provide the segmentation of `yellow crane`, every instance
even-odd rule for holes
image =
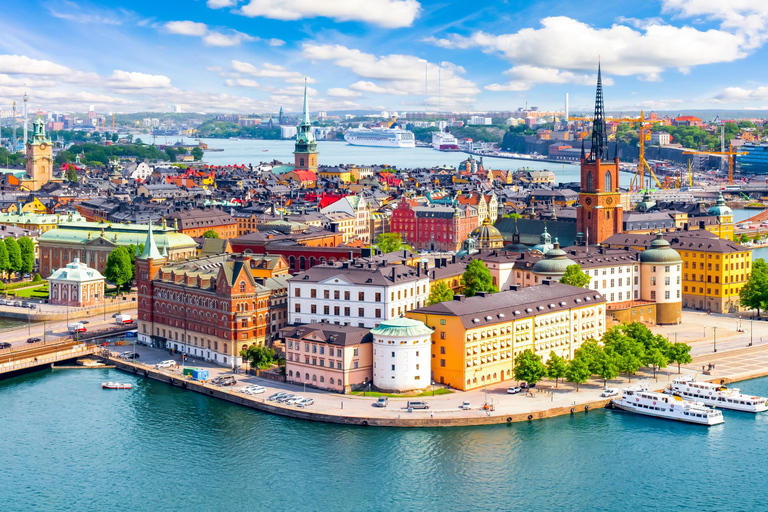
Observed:
[[[749,153],[743,152],[733,151],[732,145],[729,146],[729,151],[702,151],[694,150],[684,151],[683,154],[688,154],[693,155],[697,154],[714,155],[724,156],[728,157],[728,184],[731,185],[733,184],[733,174],[735,159],[735,155],[745,155]]]

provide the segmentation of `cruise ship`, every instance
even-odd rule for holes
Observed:
[[[730,409],[740,411],[757,413],[768,411],[768,398],[743,394],[739,388],[729,388],[714,383],[695,381],[691,375],[674,379],[669,389],[671,394],[687,399],[693,399],[698,400],[709,406],[716,406],[723,409]]]
[[[410,131],[397,128],[385,128],[373,129],[359,128],[357,129],[351,129],[346,131],[344,137],[349,144],[359,146],[387,147],[398,148],[415,148],[415,139],[414,134]]]
[[[439,131],[433,133],[432,138],[432,144],[433,148],[442,151],[459,151],[458,142],[455,136],[447,132]]]
[[[724,419],[721,411],[712,409],[706,406],[701,402],[695,402],[684,400],[680,396],[668,395],[649,391],[643,386],[636,385],[622,389],[622,396],[611,401],[614,407],[624,411],[662,418],[710,426],[723,423]]]

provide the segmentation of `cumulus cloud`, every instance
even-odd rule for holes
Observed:
[[[714,0],[662,0],[662,13],[671,14],[681,18],[701,18],[721,22],[721,28],[743,36],[745,40],[744,48],[749,49],[754,49],[763,45],[768,37],[768,32],[765,28],[768,24],[768,4],[762,1],[744,0],[729,0],[725,2]]]
[[[344,88],[329,88],[326,93],[329,97],[347,98],[351,98],[363,96],[361,92],[360,92]]]
[[[750,89],[739,87],[728,87],[724,89],[713,98],[713,101],[720,103],[743,103],[757,101],[764,101],[768,100],[768,86],[759,86],[755,88]]]
[[[203,36],[203,43],[209,46],[225,47],[232,46],[236,46],[245,41],[254,41],[255,38],[247,34],[237,31],[233,31],[228,34],[217,32],[211,32]]]
[[[578,74],[568,71],[562,71],[554,68],[525,65],[516,66],[505,72],[510,78],[510,82],[506,84],[498,84],[494,83],[484,87],[487,90],[499,92],[500,91],[525,91],[530,89],[534,84],[543,83],[556,84],[571,83],[579,85],[584,85],[591,86],[596,85],[597,75]],[[613,85],[613,80],[607,77],[603,79],[603,84],[607,86]]]
[[[0,73],[13,74],[38,75],[68,75],[74,71],[62,65],[46,60],[33,59],[26,56],[14,55],[0,55]]]
[[[216,9],[235,6],[239,0],[207,0],[207,4],[209,8]]]
[[[280,78],[290,83],[303,83],[305,76],[298,72],[289,71],[285,67],[268,63],[263,63],[258,66],[244,61],[232,60],[231,65],[233,70],[238,73],[242,73],[257,78]],[[314,83],[313,79],[308,78],[307,83]]]
[[[257,88],[261,87],[260,83],[254,80],[248,79],[239,78],[237,79],[227,79],[225,82],[227,86],[234,87],[238,86],[240,87],[244,87]]]
[[[166,88],[171,87],[171,79],[163,75],[154,75],[138,72],[131,72],[119,70],[114,70],[111,76],[107,80],[107,84],[117,89],[125,90],[130,89],[145,89]]]
[[[173,21],[167,22],[164,26],[169,33],[190,36],[197,36],[202,37],[208,32],[208,28],[205,23],[195,22],[187,20],[183,21]]]
[[[211,30],[205,23],[184,20],[182,21],[171,21],[164,24],[163,26],[166,32],[179,35],[200,37],[206,46],[226,47],[239,45],[243,42],[255,41],[260,39],[232,29],[223,32]],[[267,41],[271,46],[273,40]]]
[[[397,28],[411,26],[421,10],[421,4],[416,0],[262,0],[250,0],[247,4],[243,5],[239,11],[243,15],[251,17],[263,17],[287,21],[291,21],[305,18],[324,17],[333,19],[337,21],[359,21],[387,28]],[[221,0],[213,0],[218,4]]]

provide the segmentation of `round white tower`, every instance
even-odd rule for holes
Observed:
[[[380,390],[398,392],[425,388],[429,386],[431,381],[431,335],[433,331],[420,321],[408,318],[398,318],[385,321],[370,331],[373,336],[373,385]]]
[[[670,246],[660,232],[649,248],[642,252],[640,256],[641,266],[641,300],[656,302],[656,324],[677,324],[681,323],[682,307],[681,287],[682,261],[679,253]]]

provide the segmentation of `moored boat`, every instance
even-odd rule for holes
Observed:
[[[132,389],[132,385],[127,383],[109,382],[105,382],[107,383],[102,383],[102,389]]]
[[[649,391],[643,386],[636,385],[622,389],[622,396],[611,401],[614,407],[624,411],[673,420],[710,426],[723,423],[724,419],[721,411],[710,408],[701,403],[684,400],[678,396],[670,395]]]
[[[715,406],[720,408],[755,413],[768,411],[768,398],[751,395],[744,395],[739,388],[729,388],[723,385],[707,382],[697,381],[691,376],[685,376],[674,379],[667,392],[685,399],[698,400],[709,406]]]

